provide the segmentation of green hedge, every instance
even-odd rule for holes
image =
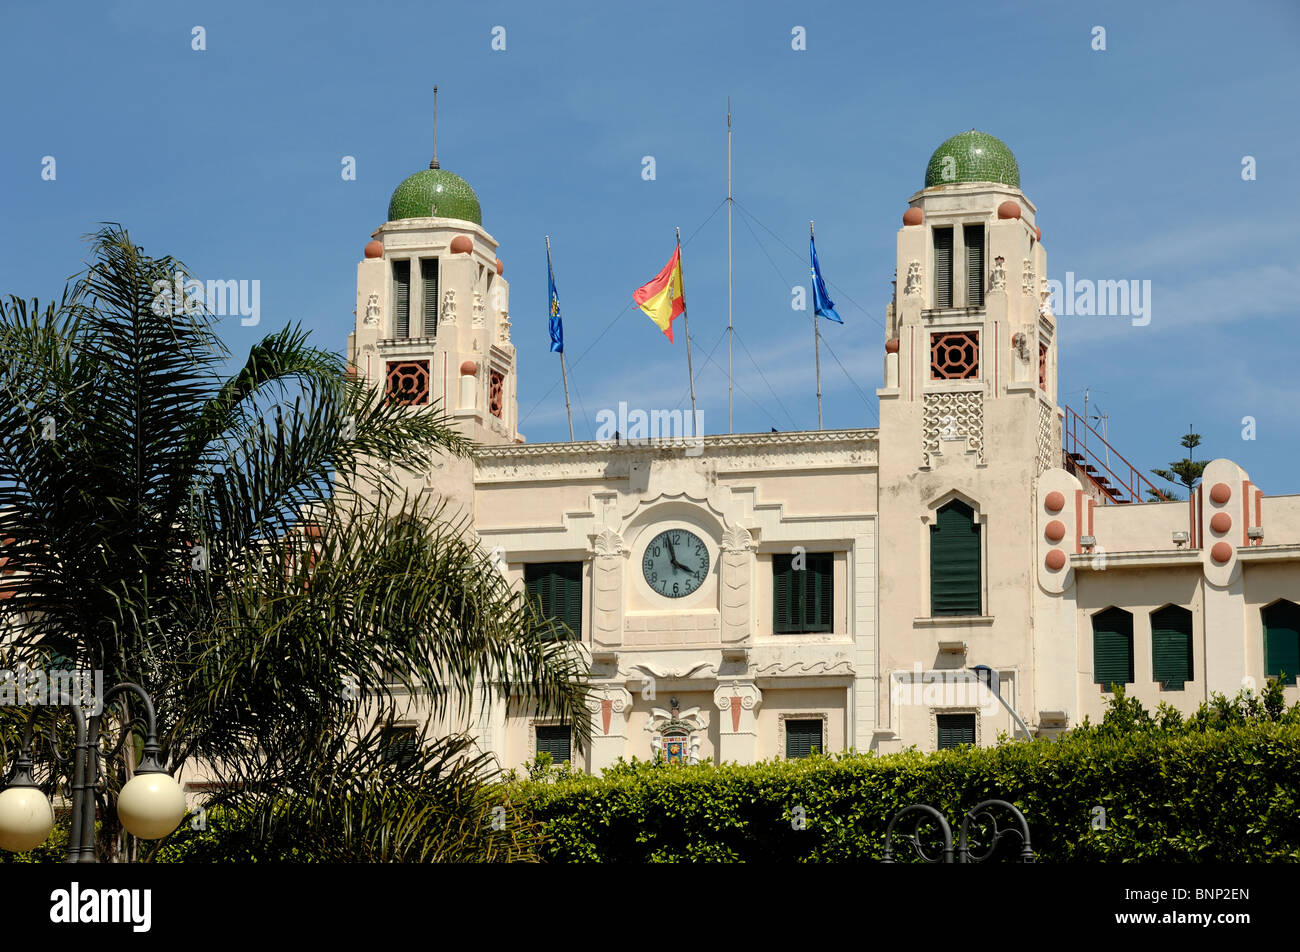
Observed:
[[[887,822],[894,811],[914,802],[933,804],[950,819],[955,839],[963,812],[986,798],[1013,801],[1026,815],[1036,853],[1042,862],[1139,861],[1296,861],[1300,853],[1300,725],[1263,722],[1198,733],[1151,732],[1119,733],[1085,729],[1054,742],[1005,742],[993,748],[967,747],[930,754],[846,755],[740,766],[621,764],[599,777],[573,777],[555,782],[523,781],[510,788],[522,812],[542,822],[541,858],[553,862],[757,861],[762,862],[879,861]],[[1098,828],[1096,807],[1105,808],[1105,829]],[[899,861],[912,859],[911,851],[900,842]]]

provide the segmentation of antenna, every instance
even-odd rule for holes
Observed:
[[[438,87],[435,83],[433,90],[433,153],[429,168],[436,169],[440,168],[437,156],[437,103]]]
[[[1109,438],[1108,425],[1109,415],[1099,405],[1095,414],[1089,414],[1088,407],[1090,396],[1090,388],[1085,388],[1085,398],[1084,402],[1085,414],[1084,413],[1085,420],[1095,420],[1100,422],[1102,427],[1102,436],[1105,443],[1105,459],[1108,469],[1110,465],[1108,440]]]
[[[728,404],[728,433],[733,433],[733,392],[734,382],[732,341],[734,332],[732,314],[733,294],[732,247],[732,208],[734,201],[732,190],[732,118],[730,97],[728,95],[727,108],[727,190],[728,232]]]

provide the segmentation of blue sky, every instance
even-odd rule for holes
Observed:
[[[1178,439],[1191,422],[1204,437],[1203,455],[1237,459],[1267,492],[1300,492],[1297,290],[1300,286],[1299,5],[1289,2],[1130,4],[650,3],[646,4],[317,2],[272,9],[265,3],[108,0],[65,12],[32,5],[0,12],[0,78],[4,89],[0,186],[0,293],[52,298],[82,263],[82,236],[102,221],[121,221],[151,254],[172,253],[202,277],[261,280],[261,326],[226,322],[225,339],[237,355],[265,332],[300,321],[319,345],[341,351],[354,317],[355,266],[397,183],[429,162],[432,84],[440,84],[439,160],[477,188],[486,228],[502,243],[519,364],[521,428],[532,442],[567,437],[557,358],[547,351],[544,235],[550,234],[564,314],[578,437],[594,434],[596,413],[623,400],[643,408],[686,406],[685,355],[629,303],[632,291],[662,267],[680,225],[699,399],[708,432],[726,432],[726,99],[734,110],[736,431],[816,427],[811,325],[790,307],[790,285],[806,281],[806,222],[815,218],[823,270],[846,325],[822,327],[825,426],[874,426],[896,231],[933,148],[950,135],[973,126],[1000,137],[1017,153],[1024,191],[1037,206],[1052,276],[1151,280],[1151,324],[1099,317],[1062,317],[1060,400],[1081,410],[1085,386],[1108,416],[1112,442],[1144,470],[1181,456]],[[341,179],[342,156],[356,156],[357,180]],[[207,51],[191,50],[193,26],[205,27]],[[1242,181],[1242,157],[1255,157],[1257,180]],[[791,50],[794,26],[806,28],[807,50]],[[656,157],[656,180],[641,179],[644,155]],[[45,155],[56,157],[57,179],[40,178]],[[1096,25],[1106,28],[1106,51],[1090,48]],[[505,27],[506,50],[491,49],[493,27]],[[1242,440],[1244,416],[1255,417],[1257,439]]]

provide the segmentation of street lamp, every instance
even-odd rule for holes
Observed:
[[[100,751],[100,720],[104,709],[121,695],[131,691],[141,700],[144,709],[146,734],[141,760],[131,779],[118,795],[118,815],[124,829],[140,839],[158,839],[172,832],[187,813],[183,789],[162,767],[153,703],[142,687],[126,681],[111,688],[104,696],[100,714],[87,717],[78,704],[59,705],[71,712],[75,729],[75,747],[72,758],[72,822],[67,855],[68,863],[96,862],[94,842],[95,803],[94,792],[98,782]],[[39,710],[34,710],[27,721],[11,781],[0,795],[0,848],[21,852],[41,845],[54,827],[54,810],[32,778],[32,751],[34,723]],[[52,742],[51,747],[55,763],[69,763]],[[110,758],[123,744],[104,755]]]

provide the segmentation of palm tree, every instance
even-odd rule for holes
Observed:
[[[166,290],[190,275],[173,257],[151,258],[117,225],[92,234],[89,266],[56,302],[0,301],[0,527],[7,563],[0,603],[9,660],[62,658],[104,673],[105,684],[134,679],[156,698],[170,770],[200,762],[219,785],[214,801],[277,847],[332,859],[508,859],[526,853],[526,829],[501,823],[485,781],[494,765],[456,730],[421,730],[413,756],[394,761],[385,745],[405,692],[421,692],[438,722],[496,696],[522,707],[565,717],[586,740],[585,667],[574,647],[507,585],[460,518],[404,496],[395,470],[424,471],[434,453],[469,456],[474,449],[437,410],[400,407],[351,377],[339,356],[308,346],[306,334],[293,326],[259,340],[234,376],[221,374],[228,355],[206,310]],[[115,815],[101,809],[108,844],[115,842]],[[118,718],[122,737],[134,730],[129,710]]]

